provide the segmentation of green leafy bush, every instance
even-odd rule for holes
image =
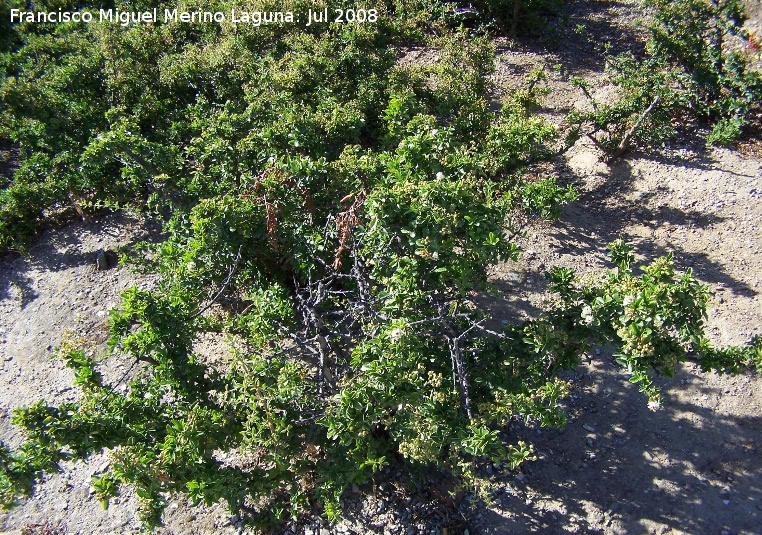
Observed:
[[[684,122],[686,117],[706,121],[712,128],[706,139],[709,144],[728,145],[737,139],[762,99],[762,73],[753,68],[748,46],[752,41],[742,26],[745,19],[741,3],[737,0],[687,0],[671,1],[651,0],[645,3],[655,8],[644,60],[638,61],[628,54],[608,59],[612,82],[620,92],[612,103],[599,103],[588,93],[584,80],[572,80],[586,92],[593,110],[570,113],[566,120],[572,127],[570,143],[584,131],[606,154],[616,157],[632,146],[649,146],[674,135],[674,122]]]
[[[490,111],[488,77],[495,60],[487,42],[458,31],[436,39],[441,59],[433,66],[407,66],[398,61],[397,45],[419,30],[390,19],[377,25],[241,28],[205,26],[196,31],[174,24],[145,27],[69,26],[50,33],[24,32],[3,83],[3,126],[22,149],[21,167],[0,199],[0,236],[8,247],[46,215],[74,202],[81,206],[124,203],[166,215],[166,239],[157,245],[140,244],[132,254],[135,264],[159,276],[152,290],[129,289],[111,316],[110,350],[132,361],[124,376],[106,380],[103,356],[90,357],[84,342],[69,339],[59,351],[82,394],[78,401],[54,406],[42,401],[13,412],[28,441],[16,451],[0,447],[0,496],[5,506],[32,492],[36,481],[65,459],[81,459],[108,448],[112,467],[92,483],[104,505],[126,484],[135,486],[144,522],[156,525],[171,495],[183,492],[196,504],[222,501],[269,527],[317,509],[336,519],[343,491],[397,460],[416,467],[445,466],[467,479],[477,463],[487,457],[515,467],[532,455],[531,444],[500,439],[499,427],[514,418],[554,427],[564,423],[561,401],[567,390],[557,372],[575,367],[592,342],[618,346],[620,360],[654,405],[659,401],[648,370],[667,373],[693,352],[706,367],[734,371],[759,360],[759,346],[716,350],[703,338],[702,323],[708,293],[689,273],[678,277],[668,259],[658,260],[637,277],[631,272],[632,252],[621,242],[611,249],[619,269],[598,285],[578,287],[570,271],[556,270],[549,275],[560,301],[538,318],[497,331],[488,327],[488,315],[474,303],[474,292],[489,290],[489,266],[519,258],[514,239],[530,217],[553,218],[576,193],[550,176],[528,179],[523,167],[547,156],[556,131],[532,113],[542,93],[538,72],[496,112]],[[198,354],[196,341],[203,335],[226,337],[231,350],[222,354]]]
[[[621,155],[632,146],[648,146],[660,144],[674,136],[673,117],[684,103],[684,96],[675,88],[676,78],[665,62],[651,58],[639,63],[630,53],[610,58],[607,66],[613,83],[619,92],[611,103],[598,101],[590,92],[587,81],[581,78],[572,78],[571,82],[582,90],[588,98],[590,109],[583,111],[574,111],[568,114],[566,121],[573,126],[567,136],[567,145],[571,145],[584,133],[605,153],[613,157]]]

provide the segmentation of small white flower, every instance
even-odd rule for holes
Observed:
[[[585,305],[582,310],[581,316],[584,324],[589,325],[593,324],[594,318],[592,309],[590,305]]]
[[[648,402],[648,409],[655,412],[661,408],[661,403],[657,400],[653,400]]]
[[[431,254],[431,258],[435,261],[437,261],[439,256],[437,251],[435,251]]]
[[[394,341],[396,342],[397,341],[402,337],[404,333],[402,329],[400,328],[395,328],[389,333],[389,337]]]
[[[623,306],[626,307],[632,303],[633,301],[634,303],[634,297],[629,295],[626,295],[623,301]]]
[[[433,137],[435,137],[438,133],[438,129],[433,129],[430,131],[430,135]]]
[[[436,175],[436,179],[439,180],[443,180],[445,177],[444,173],[440,171]]]

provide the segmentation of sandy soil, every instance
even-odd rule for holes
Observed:
[[[644,399],[612,363],[606,347],[591,349],[591,362],[568,376],[574,387],[568,401],[571,420],[564,430],[542,430],[515,425],[505,430],[510,440],[532,437],[539,458],[515,472],[496,466],[485,466],[487,504],[464,494],[448,495],[451,485],[441,474],[431,474],[431,483],[412,492],[400,485],[403,474],[392,469],[367,487],[347,493],[345,522],[331,528],[318,519],[307,519],[287,532],[326,535],[333,533],[448,534],[592,533],[611,534],[681,533],[698,534],[762,534],[762,379],[748,376],[726,377],[702,373],[688,362],[674,378],[660,378],[666,404],[656,414],[648,410]],[[762,163],[753,140],[742,150],[707,150],[691,139],[651,154],[634,153],[606,165],[594,148],[582,140],[554,164],[562,179],[577,184],[581,199],[565,207],[559,222],[535,226],[520,240],[525,253],[520,262],[496,266],[492,279],[503,295],[489,303],[497,322],[536,316],[549,296],[541,272],[555,265],[569,266],[591,277],[608,267],[603,246],[621,235],[632,241],[642,262],[673,251],[679,269],[690,269],[715,292],[709,316],[709,332],[717,344],[742,343],[762,330],[762,238]],[[11,409],[42,398],[55,403],[75,398],[71,374],[50,356],[66,336],[81,336],[103,349],[108,309],[118,304],[120,291],[132,284],[148,286],[152,281],[119,269],[95,270],[96,251],[114,248],[151,235],[142,221],[124,216],[111,216],[97,222],[82,222],[44,233],[26,256],[10,256],[0,261],[0,439],[15,446],[21,438],[8,421]],[[590,78],[601,93],[608,89],[594,50],[602,35],[608,36],[616,50],[637,49],[643,36],[629,24],[643,14],[634,0],[569,3],[568,24],[558,30],[555,44],[545,39],[521,46],[498,42],[497,95],[514,86],[534,67],[545,65],[552,91],[542,113],[559,125],[566,111],[584,104],[583,96],[566,82],[566,73]],[[52,533],[138,533],[134,497],[128,491],[104,512],[90,487],[90,476],[108,468],[107,455],[99,455],[76,468],[45,478],[37,496],[13,511],[0,513],[0,533],[41,533],[46,522]],[[237,517],[230,517],[221,506],[193,510],[180,498],[170,504],[162,533],[187,534],[237,533],[245,530]],[[111,356],[107,364],[111,374],[123,374],[129,364]],[[572,31],[580,23],[587,31]]]
[[[528,464],[519,478],[509,474],[500,480],[504,489],[483,524],[494,533],[622,533],[759,534],[762,523],[762,478],[758,469],[762,461],[762,380],[758,377],[731,377],[702,372],[688,362],[673,379],[661,378],[665,405],[657,414],[647,410],[644,399],[613,364],[606,347],[591,351],[592,364],[581,367],[572,379],[575,386],[570,401],[571,417],[567,428],[531,437],[538,448],[538,461]],[[547,295],[541,271],[555,265],[573,267],[581,273],[594,274],[608,266],[601,246],[622,235],[635,244],[639,258],[646,260],[672,251],[680,268],[689,268],[715,291],[707,328],[716,344],[743,343],[762,329],[762,303],[759,286],[762,264],[757,227],[762,223],[758,191],[762,183],[762,162],[724,149],[666,159],[636,155],[609,166],[601,163],[589,147],[579,146],[569,154],[568,165],[581,181],[581,200],[566,207],[559,223],[529,232],[522,244],[527,252],[519,264],[497,266],[494,277],[506,296],[506,303],[494,302],[495,312],[518,318],[535,316]],[[520,437],[537,430],[516,429]]]

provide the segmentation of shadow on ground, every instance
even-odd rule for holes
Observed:
[[[629,534],[672,533],[757,533],[762,521],[762,482],[758,471],[762,458],[762,414],[743,416],[724,410],[723,398],[743,397],[758,405],[760,380],[741,378],[724,379],[721,388],[706,385],[706,377],[688,365],[673,379],[663,384],[665,402],[663,408],[655,413],[648,410],[644,398],[607,360],[577,377],[572,397],[571,420],[564,430],[543,430],[539,437],[535,430],[522,428],[516,431],[517,438],[531,439],[541,460],[525,465],[522,481],[508,477],[499,504],[487,516],[494,533],[625,533]]]
[[[0,302],[17,299],[20,308],[24,308],[38,297],[34,284],[34,278],[29,275],[33,272],[57,272],[90,266],[94,269],[98,250],[116,249],[116,243],[124,242],[125,229],[135,226],[136,220],[124,214],[109,214],[95,221],[79,221],[57,229],[51,228],[44,231],[31,247],[27,254],[9,253],[0,258]],[[154,241],[159,239],[161,234],[157,224],[143,223],[143,228],[122,247],[127,248],[139,241]],[[92,243],[85,245],[84,235],[97,236],[97,246],[93,248]]]

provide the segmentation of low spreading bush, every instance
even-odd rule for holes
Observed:
[[[532,113],[542,93],[542,76],[536,73],[496,111],[491,110],[488,77],[495,61],[489,42],[460,31],[430,39],[440,58],[434,65],[405,65],[396,48],[421,28],[387,19],[380,24],[312,27],[148,26],[71,25],[55,29],[19,27],[22,44],[4,56],[2,125],[22,150],[21,167],[0,198],[1,245],[12,246],[45,214],[73,203],[80,207],[128,205],[165,216],[166,239],[155,245],[139,244],[130,255],[137,268],[158,274],[153,290],[129,289],[110,317],[110,351],[131,362],[121,377],[106,372],[106,355],[93,354],[83,340],[66,339],[57,354],[74,373],[80,399],[57,405],[41,402],[14,410],[13,421],[25,431],[26,442],[16,450],[0,446],[0,496],[7,507],[33,491],[35,482],[65,459],[81,459],[107,448],[113,462],[92,484],[105,505],[125,484],[135,487],[144,522],[158,525],[170,495],[184,493],[196,504],[222,501],[269,527],[316,509],[335,520],[343,491],[393,462],[449,468],[468,482],[475,465],[487,458],[515,467],[532,455],[532,445],[500,438],[499,428],[514,418],[555,427],[565,422],[561,402],[568,389],[557,372],[575,367],[592,343],[610,343],[653,409],[660,403],[651,370],[669,374],[686,358],[695,355],[706,368],[733,371],[762,365],[760,345],[715,350],[702,334],[708,291],[689,272],[678,276],[669,258],[658,259],[636,276],[630,247],[620,241],[610,247],[617,268],[598,284],[580,286],[571,271],[556,269],[547,274],[559,299],[536,319],[494,330],[473,295],[490,290],[489,267],[519,258],[515,238],[531,218],[552,218],[576,192],[552,177],[525,174],[526,165],[549,156],[556,130]],[[226,338],[231,351],[213,355],[198,353],[196,341],[209,334]]]
[[[739,0],[687,0],[671,1],[651,0],[645,3],[655,9],[644,60],[636,60],[630,53],[608,59],[611,80],[620,94],[610,103],[597,102],[588,91],[584,80],[572,80],[587,94],[592,110],[571,112],[566,121],[572,126],[570,142],[585,134],[610,156],[619,156],[632,146],[647,146],[662,143],[674,136],[674,124],[692,120],[702,121],[710,127],[706,139],[708,144],[727,145],[738,139],[747,123],[752,120],[762,101],[762,73],[754,68],[754,40],[743,27],[745,16]]]

